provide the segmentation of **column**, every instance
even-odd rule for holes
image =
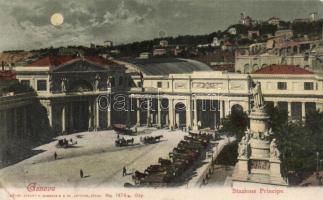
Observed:
[[[317,109],[321,112],[323,112],[323,103],[316,103],[316,109]]]
[[[191,129],[192,127],[192,103],[190,97],[187,101],[186,114],[186,124],[187,130]]]
[[[111,116],[112,102],[107,102],[109,103],[107,107],[107,128],[111,127]]]
[[[147,127],[151,127],[151,108],[150,99],[147,99]]]
[[[229,116],[231,111],[230,106],[230,101],[226,101],[224,102],[225,112],[225,116],[224,117],[228,116],[228,114]]]
[[[292,109],[291,102],[288,102],[288,116],[289,120],[292,120]]]
[[[194,131],[198,130],[198,120],[197,105],[197,100],[195,97],[193,101],[194,105],[194,108],[193,113],[194,111],[194,116],[193,121],[194,119],[193,126],[193,130],[196,130]]]
[[[302,105],[301,106],[302,120],[305,121],[306,115],[306,113],[305,102],[301,102]]]
[[[88,106],[89,112],[88,110],[89,114],[88,117],[89,115],[88,124],[88,129],[91,130],[92,128],[92,123],[93,119],[92,121],[93,117],[92,119],[93,115],[92,104],[89,100],[88,104],[89,102],[89,108]]]
[[[140,100],[138,97],[137,102],[137,121],[136,125],[139,126],[142,124],[140,123],[141,121],[141,111],[140,104]]]
[[[127,123],[126,125],[130,127],[131,123],[131,111],[132,107],[131,106],[132,100],[128,96],[127,103],[127,111],[126,109],[127,115],[127,121],[126,119]]]
[[[95,118],[96,125],[95,123],[95,128],[98,129],[100,128],[100,116],[99,118],[100,112],[99,107],[99,103],[96,99],[95,101],[95,107],[96,111],[95,109],[95,114],[96,118],[95,116],[96,120]]]
[[[173,99],[169,99],[169,115],[168,113],[169,121],[169,128],[172,129],[174,128],[174,112]]]
[[[49,102],[47,105],[48,114],[49,124],[51,128],[53,126],[52,122],[53,124],[53,112],[52,114],[53,111],[52,106]]]
[[[220,110],[220,119],[226,118],[225,117],[224,112],[224,108],[223,104],[224,104],[222,100],[219,101],[220,106],[219,104]]]
[[[167,114],[169,113],[165,114],[165,123],[167,124],[165,124],[168,128],[169,124],[169,114]]]
[[[159,97],[157,101],[159,102],[157,102],[158,106],[157,104],[157,110],[158,114],[157,119],[158,122],[157,123],[159,128],[160,128],[162,127],[161,122],[161,100]]]
[[[217,111],[213,111],[213,115],[214,123],[213,121],[214,125],[214,130],[218,130],[217,129],[218,120],[219,120],[217,115]]]
[[[62,110],[62,114],[61,118],[62,122],[61,120],[62,128],[62,133],[64,134],[66,131],[66,107],[67,106],[63,105]]]

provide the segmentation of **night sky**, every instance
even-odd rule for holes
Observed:
[[[318,0],[0,0],[0,50],[27,49],[41,48],[51,46],[84,45],[89,46],[90,43],[102,44],[106,40],[110,40],[117,44],[150,39],[158,37],[160,31],[164,31],[167,36],[173,36],[191,34],[205,34],[226,28],[229,25],[238,22],[241,11],[255,19],[259,19],[266,20],[272,16],[278,16],[285,20],[308,17],[309,13],[318,12],[323,19],[323,3]],[[59,26],[53,26],[50,22],[50,16],[55,13],[61,13],[64,17],[64,23]]]

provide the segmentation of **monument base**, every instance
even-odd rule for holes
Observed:
[[[248,179],[248,173],[249,175],[248,166],[248,160],[245,158],[241,158],[243,159],[239,159],[234,169],[233,175],[232,176],[232,180],[243,181],[247,181]]]

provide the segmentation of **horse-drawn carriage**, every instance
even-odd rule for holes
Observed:
[[[160,140],[163,136],[164,135],[160,135],[156,136],[145,136],[142,141],[144,144],[151,144],[155,143],[160,142]]]
[[[122,124],[113,124],[112,127],[115,132],[119,134],[130,135],[134,135],[135,131],[133,129],[126,125]]]
[[[56,145],[56,147],[61,148],[67,148],[77,144],[77,141],[73,141],[71,138],[69,141],[64,138],[65,139],[59,139]]]
[[[212,138],[211,134],[205,134],[190,133],[190,135],[184,137],[184,140],[180,141],[177,146],[169,154],[169,159],[158,158],[158,165],[151,165],[145,169],[144,173],[139,172],[135,172],[133,176],[135,183],[140,186],[161,186],[166,185],[180,179],[179,178],[183,173],[191,167],[196,160],[198,160],[201,155],[205,150],[209,144],[209,143]],[[150,136],[151,137],[144,137],[142,141],[144,143],[154,143],[157,141],[159,141],[162,136],[158,136],[154,137]]]
[[[209,141],[213,138],[212,134],[210,133],[199,133],[189,132],[190,137],[192,137],[196,139],[205,139]]]
[[[115,145],[120,147],[125,146],[129,146],[131,143],[131,146],[134,142],[134,138],[130,139],[126,139],[122,138],[121,139],[117,139],[115,142]]]

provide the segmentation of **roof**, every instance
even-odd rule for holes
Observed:
[[[20,62],[27,59],[28,58],[34,55],[36,53],[31,52],[27,52],[23,51],[24,52],[4,52],[0,53],[0,64],[2,61],[6,64],[10,64]]]
[[[34,66],[38,67],[45,66],[54,67],[59,66],[73,60],[81,59],[83,57],[64,55],[57,55],[53,56],[49,55],[48,56],[41,58],[27,65],[28,66]],[[108,65],[115,64],[115,63],[111,61],[100,56],[83,56],[84,60],[87,60],[100,65]]]
[[[8,70],[4,70],[6,71],[0,71],[0,78],[1,82],[3,80],[14,80],[16,79],[16,75],[14,71]]]
[[[294,65],[271,65],[266,67],[265,67],[258,70],[252,73],[255,74],[286,74],[301,75],[312,74],[314,73],[307,70]]]
[[[275,16],[274,16],[270,18],[269,17],[268,21],[273,20],[280,20],[280,18]]]
[[[130,63],[140,70],[143,73],[147,75],[167,75],[171,74],[190,73],[194,71],[211,71],[211,68],[207,65],[201,62],[194,60],[189,59],[167,58],[149,58],[147,59],[134,59],[122,60],[129,63]]]

